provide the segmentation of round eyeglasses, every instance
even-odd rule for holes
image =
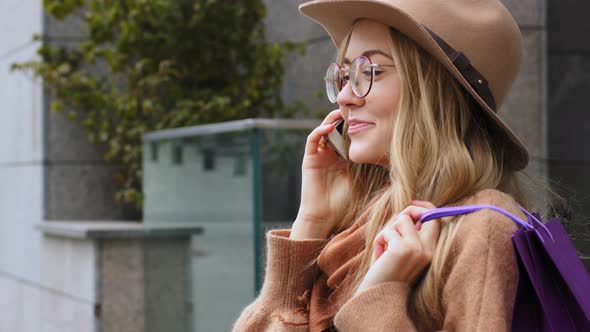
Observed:
[[[332,103],[336,103],[337,95],[345,85],[346,81],[350,81],[352,89],[355,95],[362,98],[367,96],[373,84],[377,69],[381,67],[394,67],[394,65],[389,65],[373,64],[367,56],[359,56],[350,63],[349,69],[342,68],[336,63],[332,63],[329,65],[324,78],[326,85],[326,91],[329,99]],[[381,73],[377,70],[377,74]]]

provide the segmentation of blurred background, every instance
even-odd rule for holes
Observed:
[[[289,227],[298,210],[301,160],[306,136],[333,107],[324,96],[323,76],[326,65],[334,59],[336,50],[322,28],[297,12],[300,1],[140,0],[113,1],[103,0],[0,0],[0,219],[0,331],[228,331],[243,308],[254,299],[262,282],[265,261],[264,234],[269,228]],[[590,3],[580,0],[502,0],[519,24],[524,40],[523,65],[500,113],[527,145],[532,158],[527,172],[538,181],[553,183],[570,205],[562,210],[570,235],[581,254],[590,255],[590,176],[590,111],[590,45],[586,41],[590,26],[586,18]]]

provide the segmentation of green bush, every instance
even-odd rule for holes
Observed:
[[[70,118],[81,122],[86,129],[90,142],[107,145],[106,160],[120,166],[115,179],[119,187],[115,200],[135,203],[141,207],[142,195],[141,140],[144,133],[155,130],[255,117],[292,117],[294,107],[285,107],[280,96],[285,55],[293,51],[305,52],[303,45],[288,42],[270,43],[265,40],[263,19],[265,15],[265,5],[260,0],[43,0],[46,13],[61,21],[74,13],[83,13],[85,22],[84,38],[76,48],[70,48],[54,45],[39,35],[33,38],[44,41],[38,52],[41,60],[11,65],[14,70],[30,70],[42,79],[51,96],[53,110],[66,113]]]

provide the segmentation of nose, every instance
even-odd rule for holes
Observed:
[[[349,115],[344,113],[344,110],[349,110],[363,106],[365,102],[365,98],[358,97],[353,91],[349,80],[338,94],[336,102],[339,106],[344,117],[346,120]]]

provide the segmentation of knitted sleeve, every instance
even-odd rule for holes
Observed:
[[[290,234],[289,228],[282,230],[272,230],[267,233],[267,262],[264,282],[259,296],[242,311],[232,330],[234,332],[259,331],[309,331],[308,313],[305,307],[305,297],[311,292],[317,264],[313,263],[329,239],[294,240],[289,238]]]
[[[511,220],[498,212],[487,210],[481,210],[465,216],[459,227],[451,245],[451,252],[445,260],[442,278],[447,281],[441,290],[442,302],[445,314],[442,331],[506,331],[510,329],[511,317],[516,287],[518,278],[514,251],[511,241],[511,235],[517,228]],[[346,302],[335,316],[335,325],[340,332],[353,331],[416,331],[415,325],[407,312],[407,303],[410,290],[407,284],[398,282],[386,282],[366,289]],[[526,218],[511,197],[496,190],[488,189],[478,192],[472,204],[491,204],[502,208],[522,218]]]

